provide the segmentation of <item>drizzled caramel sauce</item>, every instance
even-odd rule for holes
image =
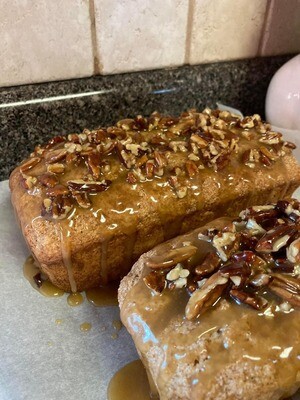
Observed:
[[[26,205],[26,215],[21,220],[23,231],[30,230],[32,235],[36,240],[35,254],[39,256],[43,251],[43,246],[49,246],[57,261],[50,265],[45,261],[40,267],[49,277],[59,275],[60,281],[72,291],[76,292],[83,276],[88,276],[99,285],[104,285],[129,269],[138,256],[161,242],[192,229],[224,213],[231,214],[239,208],[245,208],[250,204],[259,204],[268,199],[283,197],[289,186],[285,161],[281,156],[274,161],[270,169],[259,164],[250,169],[242,160],[242,154],[251,149],[259,149],[261,133],[254,128],[242,128],[234,124],[234,117],[231,123],[226,121],[224,133],[230,138],[236,133],[239,137],[239,149],[231,153],[230,162],[225,168],[217,171],[207,165],[194,176],[188,176],[185,166],[191,151],[163,151],[167,161],[167,166],[161,176],[157,174],[133,184],[128,183],[126,179],[129,169],[124,167],[115,151],[104,155],[103,162],[110,165],[102,177],[112,182],[107,191],[89,194],[90,206],[82,209],[73,198],[72,210],[65,220],[53,218],[46,222],[41,215],[41,205],[47,197],[45,188],[39,184],[27,192],[31,195],[30,205]],[[74,164],[63,161],[64,171],[55,176],[66,189],[69,181],[85,178],[88,171],[86,156],[78,154],[75,169]],[[190,122],[184,118],[169,127],[163,125],[149,131],[143,129],[135,132],[143,139],[150,142],[152,137],[169,132],[173,138],[186,141],[184,125],[190,126]],[[65,144],[72,145],[67,141],[59,140],[46,149],[44,157],[42,152],[35,155],[42,160],[30,169],[30,177],[38,178],[47,172],[47,154],[65,149]],[[178,199],[169,181],[174,169],[179,164],[181,171],[180,180],[188,190],[187,198]],[[41,232],[52,239],[51,243],[40,239]],[[195,126],[198,116],[192,113],[189,118]],[[90,264],[80,253],[88,254],[91,249]],[[248,140],[242,135],[246,132],[252,135],[254,139]],[[214,212],[209,211],[212,203]]]
[[[39,288],[34,278],[37,274],[40,274],[40,270],[32,256],[29,256],[26,260],[23,267],[23,271],[24,277],[28,280],[32,287],[38,291],[38,292],[47,297],[56,297],[63,296],[65,292],[54,285],[48,280],[42,280],[41,286]]]
[[[83,322],[80,326],[80,330],[84,332],[87,332],[91,330],[92,325],[90,323],[86,322],[84,324]]]
[[[71,306],[77,306],[83,303],[84,299],[81,293],[76,292],[68,295],[67,300],[68,304]]]
[[[150,400],[155,398],[151,396],[149,383],[148,382],[146,370],[140,360],[135,360],[122,368],[114,375],[109,384],[107,395],[108,400]]]
[[[118,304],[117,295],[118,285],[117,283],[113,283],[106,286],[100,287],[101,288],[90,289],[86,291],[86,296],[89,302],[98,307],[113,306],[117,306]]]
[[[29,256],[26,260],[23,267],[23,272],[24,276],[29,282],[33,288],[43,295],[49,297],[55,297],[62,296],[66,293],[54,285],[44,276],[42,275],[38,266],[36,262],[32,256]],[[90,303],[97,307],[116,306],[118,305],[117,294],[118,287],[118,283],[114,283],[101,287],[87,290],[85,293],[86,297]],[[75,292],[68,294],[67,301],[70,306],[77,306],[83,303],[84,299],[83,293]],[[40,286],[38,286],[36,281],[34,278],[38,273],[41,277]]]

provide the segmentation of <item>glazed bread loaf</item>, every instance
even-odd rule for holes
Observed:
[[[115,126],[51,139],[46,145],[36,147],[31,156],[12,172],[10,179],[12,201],[25,238],[32,253],[41,269],[55,285],[67,291],[79,291],[101,285],[124,276],[140,255],[163,241],[190,230],[223,214],[233,215],[250,204],[260,204],[290,195],[300,183],[300,169],[291,152],[295,145],[286,141],[257,115],[241,118],[224,111],[206,109],[201,113],[194,110],[182,114],[179,118],[162,116],[155,112],[148,118],[139,117],[119,121]]]
[[[121,282],[118,296],[121,312],[121,320],[132,336],[139,354],[147,370],[152,390],[162,400],[279,400],[292,395],[300,386],[300,320],[299,316],[300,298],[300,205],[298,201],[279,201],[273,205],[247,208],[238,219],[220,218],[203,227],[159,245],[141,257],[129,273]]]

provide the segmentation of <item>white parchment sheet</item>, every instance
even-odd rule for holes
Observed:
[[[46,298],[33,289],[23,275],[22,266],[29,253],[15,220],[10,201],[8,181],[0,182],[0,378],[0,400],[105,400],[108,383],[115,372],[124,365],[138,357],[132,341],[124,326],[118,333],[118,338],[112,338],[116,332],[112,324],[114,320],[119,320],[118,307],[95,307],[86,300],[79,307],[70,307],[65,296],[58,298]],[[91,323],[92,327],[88,332],[80,332],[80,325],[85,322]],[[63,320],[59,325],[56,320]]]

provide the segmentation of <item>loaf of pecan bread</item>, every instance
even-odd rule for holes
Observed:
[[[163,241],[190,230],[223,214],[233,215],[249,204],[260,204],[290,195],[300,183],[300,169],[292,154],[293,144],[285,141],[280,133],[275,132],[256,115],[242,119],[225,111],[207,109],[200,113],[193,110],[182,114],[179,118],[162,116],[155,112],[148,118],[139,117],[119,121],[115,126],[51,139],[46,145],[37,146],[29,158],[13,171],[10,178],[12,201],[25,238],[41,269],[55,285],[68,291],[84,290],[119,278],[127,273],[135,260],[143,253]]]
[[[119,289],[119,300],[122,321],[132,336],[150,378],[152,390],[163,400],[278,400],[292,395],[300,386],[300,205],[298,201],[279,201],[272,205],[247,208],[237,219],[220,218],[190,233],[178,237],[158,246],[142,256],[129,273],[121,282]]]

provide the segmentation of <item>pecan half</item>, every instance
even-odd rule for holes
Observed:
[[[232,298],[238,303],[243,303],[248,305],[257,310],[261,310],[265,308],[268,304],[267,300],[263,298],[256,295],[254,295],[244,291],[235,289],[231,289],[229,293]]]
[[[86,192],[91,194],[98,193],[104,191],[110,186],[111,182],[111,181],[108,180],[104,180],[100,182],[94,181],[74,180],[72,181],[68,181],[67,184],[69,189],[74,192]]]
[[[204,313],[208,308],[212,306],[221,295],[226,287],[228,283],[228,277],[223,276],[220,272],[216,272],[207,280],[201,288],[193,292],[187,304],[185,311],[186,319],[191,320]]]
[[[272,292],[286,301],[295,306],[300,307],[300,282],[298,279],[288,276],[280,274],[271,274],[273,279],[268,288]]]
[[[165,255],[158,255],[154,256],[146,261],[146,266],[153,269],[167,269],[177,264],[187,260],[197,253],[197,247],[189,245],[191,246],[184,246],[176,249],[172,249]]]
[[[31,158],[21,165],[20,168],[21,173],[24,173],[30,170],[36,166],[41,160],[42,159],[38,157],[34,157],[32,158]]]
[[[90,153],[87,158],[87,165],[94,179],[96,180],[99,178],[101,171],[100,165],[101,161],[101,157],[99,153]]]
[[[276,252],[287,244],[287,243],[293,236],[297,231],[296,226],[284,225],[280,225],[265,234],[258,242],[256,246],[256,251],[258,252],[265,253]]]
[[[45,156],[45,161],[50,164],[53,163],[57,163],[57,162],[62,160],[66,157],[67,153],[68,153],[66,149],[55,149],[57,150],[52,150],[47,152]]]

